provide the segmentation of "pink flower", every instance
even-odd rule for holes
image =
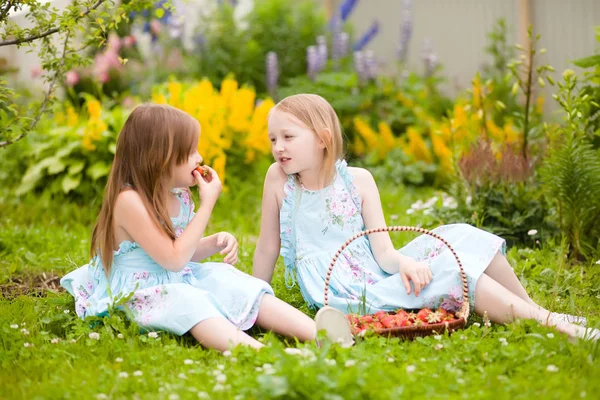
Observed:
[[[34,79],[35,79],[42,76],[43,70],[40,65],[31,68],[30,72],[31,74],[31,78]]]
[[[121,43],[125,48],[129,48],[133,46],[136,42],[135,36],[131,35],[130,35],[123,38],[122,37]]]
[[[151,32],[155,35],[159,35],[162,29],[161,23],[157,20],[152,20],[150,23],[150,28]]]
[[[71,87],[75,85],[79,82],[80,78],[78,73],[74,71],[71,70],[66,73],[66,84]]]

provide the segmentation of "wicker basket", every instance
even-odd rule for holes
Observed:
[[[335,263],[344,249],[353,241],[362,236],[374,233],[396,231],[412,231],[431,236],[439,240],[450,250],[457,262],[460,271],[463,289],[463,296],[461,308],[456,314],[457,319],[433,324],[417,325],[379,329],[370,329],[376,334],[389,337],[400,337],[410,339],[446,332],[450,333],[455,330],[464,328],[469,315],[468,282],[461,262],[453,248],[440,236],[426,229],[408,226],[390,226],[388,227],[366,230],[356,234],[345,242],[338,250],[330,263],[325,282],[324,299],[324,308],[328,307],[328,296],[330,279]]]

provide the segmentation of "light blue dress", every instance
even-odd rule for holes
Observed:
[[[336,163],[337,174],[333,183],[322,190],[312,191],[302,188],[293,176],[289,176],[284,188],[285,195],[280,212],[281,253],[286,267],[286,285],[291,288],[297,281],[306,302],[311,306],[322,307],[324,299],[324,283],[329,265],[339,247],[355,234],[365,229],[362,213],[360,197],[353,183],[345,161],[341,160]],[[380,310],[389,311],[397,309],[418,309],[426,307],[438,307],[444,302],[448,309],[458,309],[462,298],[462,288],[458,265],[451,253],[439,240],[427,235],[421,235],[400,249],[400,253],[429,264],[434,278],[417,298],[413,294],[407,295],[399,274],[390,275],[380,268],[375,259],[367,236],[362,236],[351,243],[338,258],[330,280],[329,305],[345,312],[373,313]],[[459,256],[468,279],[470,304],[474,306],[474,289],[478,279],[498,252],[505,253],[505,241],[499,237],[466,224],[443,225],[433,230],[451,244]],[[410,232],[392,234],[411,235]]]
[[[132,297],[124,304],[119,307],[128,309],[133,320],[145,330],[161,330],[183,335],[199,322],[212,317],[223,317],[244,331],[252,327],[256,321],[262,296],[267,293],[273,295],[273,290],[266,282],[248,275],[227,264],[213,262],[199,263],[191,262],[180,272],[171,272],[161,267],[136,243],[125,241],[120,244],[119,249],[115,253],[110,275],[107,280],[101,260],[97,256],[89,263],[69,273],[61,279],[61,284],[75,299],[76,314],[81,318],[106,315],[109,307],[119,298],[133,293]],[[176,190],[175,193],[180,202],[180,215],[172,220],[177,236],[181,234],[194,215],[194,206],[188,190]]]

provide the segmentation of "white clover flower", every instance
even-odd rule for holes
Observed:
[[[301,349],[295,348],[287,348],[283,351],[286,353],[290,355],[299,355],[299,356],[303,355],[303,353]]]
[[[220,374],[216,376],[215,379],[218,383],[225,383],[227,379],[226,375],[222,374]]]
[[[148,337],[153,338],[158,338],[158,333],[156,332],[149,332],[148,335]]]
[[[70,342],[71,344],[75,344],[76,343],[76,339],[71,339]]]
[[[218,383],[213,387],[213,391],[216,392],[222,391],[225,390],[225,386],[222,384]]]
[[[143,375],[143,372],[141,370],[137,370],[133,372],[133,376],[138,376],[138,377]]]
[[[179,400],[179,398],[180,398],[178,394],[172,393],[174,394],[170,394],[168,398],[170,400]]]
[[[354,360],[347,360],[344,365],[346,366],[344,367],[351,367],[355,365],[356,363],[356,361]]]
[[[482,325],[480,323],[476,322],[472,324],[474,326],[479,327]]]
[[[500,338],[498,339],[500,343],[504,346],[508,345],[507,339],[502,337],[503,338]]]
[[[124,338],[123,334],[119,333],[117,336],[118,339],[123,339]]]
[[[390,217],[391,220],[397,220],[399,218],[397,214],[392,214]]]
[[[119,363],[123,362],[123,359],[121,357],[117,357],[115,360],[115,362]]]
[[[230,357],[232,354],[232,352],[228,350],[225,351],[221,354],[225,357]]]
[[[406,214],[409,215],[414,213],[415,211],[415,210],[411,208],[407,210],[406,209]]]
[[[11,323],[10,328],[14,329],[18,329],[19,327],[19,325],[17,324],[12,324]]]
[[[24,347],[29,348],[29,347],[33,347],[34,345],[31,343],[25,342],[24,345]]]
[[[106,394],[102,393],[99,393],[95,396],[97,400],[103,400],[108,399],[108,396]]]
[[[465,383],[464,379],[460,378],[457,379],[457,383],[458,383],[462,385],[466,384]]]
[[[63,314],[69,314],[70,311],[67,309],[66,308],[63,312],[65,313]]]
[[[391,363],[395,362],[395,358],[391,357],[389,357],[388,356],[387,361]]]
[[[185,359],[184,362],[185,365],[190,365],[194,363],[194,361],[190,359]]]
[[[89,338],[93,340],[99,340],[100,338],[100,334],[96,332],[92,332],[89,334]]]
[[[225,366],[221,364],[218,364],[217,367],[218,370],[223,371],[225,368]]]
[[[596,261],[596,263],[594,264],[600,265],[600,260]]]
[[[324,360],[327,365],[331,366],[335,366],[337,364],[336,361],[337,360],[331,359],[326,359]]]
[[[261,367],[256,367],[255,370],[257,372],[263,372],[263,368]]]
[[[461,335],[460,338],[461,340],[465,340],[468,338],[464,335]]]
[[[539,232],[535,229],[532,229],[530,230],[526,233],[530,236],[534,236]]]
[[[58,338],[53,338],[52,340],[51,338],[51,343],[54,344],[58,344],[60,341],[60,339]]]
[[[551,339],[554,338],[554,334],[552,333],[547,333],[547,334],[546,336]]]
[[[441,335],[434,335],[433,337],[434,339],[439,341],[440,339],[441,341],[442,337]]]
[[[434,348],[436,350],[440,350],[444,347],[443,344],[439,343],[435,345]]]
[[[231,357],[231,361],[232,363],[237,362],[237,358],[235,357]]]
[[[409,375],[410,374],[416,371],[416,366],[412,365],[407,365],[406,367],[406,371]]]
[[[23,335],[29,335],[29,331],[26,329],[24,328],[20,330]]]
[[[180,373],[178,376],[178,378],[183,380],[186,379],[187,379],[187,377],[184,373]]]
[[[206,399],[210,398],[210,397],[207,392],[201,391],[197,392],[198,398],[202,399]]]
[[[551,364],[547,366],[546,370],[549,372],[558,372],[559,370],[560,369],[556,366],[552,364]]]
[[[129,374],[126,372],[120,372],[118,375],[119,378],[128,378]]]

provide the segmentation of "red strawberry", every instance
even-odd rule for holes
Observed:
[[[365,315],[359,318],[363,324],[368,324],[373,322],[374,321],[373,316],[369,315]]]
[[[425,309],[421,309],[417,314],[417,319],[422,321],[423,322],[427,322],[427,319],[428,315],[432,313],[432,310],[428,308],[423,308]]]
[[[375,322],[372,325],[374,330],[375,329],[383,329],[384,327],[382,323],[380,322]]]
[[[376,318],[380,321],[388,315],[385,311],[379,311],[374,314]]]
[[[381,321],[382,325],[386,328],[392,328],[396,326],[396,319],[393,317],[395,316],[386,315]]]
[[[408,314],[409,315],[405,310],[400,309],[396,311],[396,315],[399,317],[404,318],[408,318]]]

